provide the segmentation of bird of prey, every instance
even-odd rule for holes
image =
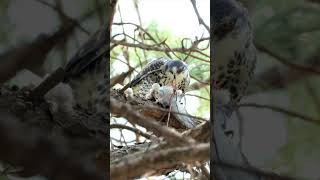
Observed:
[[[256,62],[256,50],[253,43],[252,33],[252,29],[246,9],[233,0],[215,0],[213,3],[213,13],[211,13],[213,21],[213,68],[213,75],[214,83],[213,81],[214,90],[213,94],[224,91],[228,96],[227,104],[236,105],[245,93],[249,82],[253,74]]]
[[[135,76],[133,80],[120,90],[120,92],[128,93],[132,95],[126,95],[130,96],[134,95],[143,98],[141,99],[146,99],[150,98],[150,93],[157,87],[169,86],[173,87],[173,89],[182,91],[182,93],[186,92],[188,86],[190,82],[190,78],[188,69],[187,64],[180,60],[173,60],[165,58],[159,58],[154,60],[149,63]]]
[[[148,99],[154,99],[160,104],[165,107],[172,107],[168,109],[183,114],[188,114],[185,108],[184,94],[187,90],[188,86],[190,82],[190,77],[187,64],[180,60],[174,60],[163,58],[158,58],[160,59],[153,60],[142,69],[133,80],[120,90],[120,93],[125,93],[126,96],[131,98],[138,97],[145,100]],[[196,126],[196,122],[190,117],[178,114],[174,114],[177,120],[183,125],[188,128],[192,128]]]
[[[75,103],[87,109],[92,110],[99,113],[105,113],[107,109],[106,105],[107,103],[107,84],[109,84],[109,78],[107,78],[107,62],[108,44],[107,45],[108,32],[107,27],[103,27],[94,34],[80,49],[70,60],[65,67],[66,77],[64,81],[70,85],[73,91]]]

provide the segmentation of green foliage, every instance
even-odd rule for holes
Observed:
[[[285,58],[294,63],[304,63],[307,58],[319,53],[320,45],[320,4],[312,4],[307,1],[297,0],[272,0],[268,1],[257,1],[257,8],[253,16],[255,32],[255,41],[269,48],[272,52]],[[271,160],[265,165],[276,171],[284,172],[302,179],[311,179],[304,174],[303,177],[301,174],[310,163],[320,162],[320,143],[319,138],[320,126],[292,117],[286,117],[287,127],[287,143],[279,151],[275,158]],[[290,97],[290,104],[289,109],[296,112],[320,119],[319,107],[315,103],[315,98],[311,96],[306,88],[306,81],[310,81],[314,91],[320,98],[320,81],[319,76],[309,76],[281,90]],[[284,66],[275,59],[263,53],[259,53],[258,58],[257,72],[262,72],[272,66]]]
[[[312,41],[306,41],[307,37],[306,36],[307,33],[319,31],[320,27],[320,21],[315,17],[319,17],[320,13],[320,7],[306,4],[303,4],[303,2],[295,0],[296,1],[291,1],[282,7],[283,3],[270,1],[271,2],[260,2],[261,10],[265,7],[271,8],[273,15],[269,18],[264,17],[262,13],[254,19],[256,27],[255,30],[255,38],[260,42],[270,47],[274,52],[286,57],[289,58],[298,59],[295,57],[306,57],[310,51],[314,50],[319,41],[314,41],[315,37],[313,35]]]

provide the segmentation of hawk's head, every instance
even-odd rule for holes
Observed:
[[[214,1],[213,2],[213,12],[215,13],[211,13],[211,18],[213,19],[212,23],[213,22],[212,26],[214,42],[216,42],[224,38],[233,31],[237,32],[240,27],[247,26],[247,19],[248,15],[246,10],[242,5],[238,3],[233,0],[216,0]]]
[[[165,63],[163,67],[164,68],[163,71],[166,77],[166,81],[165,84],[170,84],[175,88],[179,88],[179,85],[181,85],[181,83],[185,83],[189,81],[189,74],[188,67],[186,63],[180,60],[170,60]]]

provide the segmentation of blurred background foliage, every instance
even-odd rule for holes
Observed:
[[[320,1],[298,0],[237,0],[244,4],[248,9],[254,26],[255,34],[255,43],[259,52],[255,78],[256,82],[265,77],[275,79],[266,84],[256,93],[264,94],[268,94],[270,99],[270,104],[281,107],[286,104],[284,108],[311,117],[320,121],[320,83],[319,74],[293,67],[287,64],[293,63],[298,66],[312,68],[320,73]],[[303,179],[320,179],[320,140],[319,138],[320,126],[313,123],[309,123],[295,117],[286,116],[283,120],[285,124],[286,141],[277,149],[277,153],[264,162],[264,167],[270,170],[287,174]],[[276,139],[268,138],[272,141],[277,141],[276,136],[285,133],[283,132],[274,131],[272,127],[277,125],[273,124],[269,130],[269,135]],[[289,98],[287,102],[281,102],[272,95],[278,95]],[[253,83],[251,88],[260,85],[257,83]],[[280,76],[268,76],[271,74],[275,74]],[[281,87],[275,86],[279,83],[283,86]],[[257,140],[259,137],[259,133],[257,133]],[[272,146],[272,142],[268,144]]]
[[[86,30],[85,32],[79,28],[76,28],[69,38],[65,39],[62,43],[56,45],[55,48],[50,51],[42,67],[45,73],[49,73],[53,71],[58,67],[64,66],[66,62],[70,59],[85,41],[105,23],[106,9],[106,0],[70,0],[66,1],[60,0],[30,0],[26,1],[20,0],[0,0],[0,61],[6,61],[4,54],[16,47],[19,47],[33,41],[41,34],[51,35],[61,27],[62,22],[58,12],[53,6],[60,8],[68,17],[75,19],[84,18],[79,23],[82,28]],[[24,79],[31,78],[26,76],[31,74],[25,74],[17,78],[12,79],[9,83],[18,85],[24,82]],[[2,180],[9,179],[4,175],[12,170],[1,166],[0,171],[1,176],[0,179]],[[42,179],[38,177],[29,179]],[[16,178],[10,177],[11,180]]]

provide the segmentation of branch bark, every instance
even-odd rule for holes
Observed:
[[[0,96],[0,146],[2,147],[0,151],[0,160],[3,162],[8,162],[12,165],[16,166],[23,167],[23,170],[17,173],[18,176],[25,177],[40,175],[56,180],[73,179],[106,179],[107,160],[106,145],[105,141],[107,136],[106,120],[97,115],[91,115],[80,109],[76,109],[74,113],[70,114],[65,112],[50,112],[50,104],[42,100],[36,102],[28,100],[27,95],[29,90],[25,89],[17,90],[2,86]]]
[[[188,146],[171,148],[159,151],[151,151],[146,153],[142,156],[135,157],[131,157],[124,160],[120,163],[111,167],[111,175],[112,179],[126,179],[138,176],[149,170],[153,170],[179,164],[183,163],[193,163],[197,161],[203,161],[208,159],[209,155],[210,147],[209,142],[204,144],[192,145]],[[170,161],[167,160],[170,159]]]

